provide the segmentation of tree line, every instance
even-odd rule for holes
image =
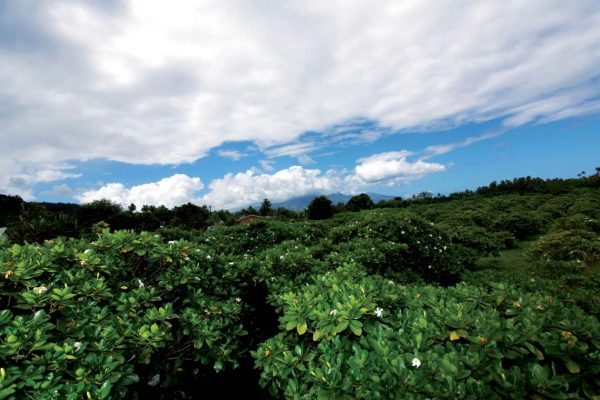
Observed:
[[[223,225],[233,225],[242,217],[248,215],[256,215],[284,220],[310,219],[314,220],[327,219],[340,212],[352,212],[377,208],[403,208],[416,203],[437,203],[470,196],[492,196],[506,194],[544,193],[549,194],[567,193],[581,187],[600,187],[600,167],[595,169],[595,173],[587,176],[584,170],[574,179],[547,179],[523,177],[498,182],[494,181],[473,191],[469,190],[443,195],[424,192],[409,198],[396,197],[389,200],[382,200],[376,203],[366,194],[362,193],[351,197],[348,202],[334,204],[326,196],[317,196],[311,201],[306,210],[296,211],[280,207],[273,208],[270,199],[264,199],[258,209],[251,206],[236,211],[220,210],[213,210],[209,207],[189,203],[173,207],[145,205],[139,209],[133,204],[126,208],[114,202],[104,199],[84,204],[27,202],[18,196],[0,194],[0,226],[8,227],[9,237],[16,242],[38,242],[59,236],[79,237],[94,233],[95,229],[108,225],[112,229],[132,229],[138,231],[155,231],[161,229],[204,230],[212,226]]]

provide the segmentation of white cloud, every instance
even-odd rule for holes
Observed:
[[[444,171],[446,166],[436,163],[430,163],[419,160],[415,162],[407,161],[407,157],[413,154],[411,152],[403,150],[376,154],[365,158],[359,159],[355,171],[356,177],[367,183],[375,183],[383,181],[389,181],[392,183],[404,182],[420,178],[427,174]]]
[[[121,183],[109,183],[96,190],[87,191],[76,197],[80,202],[85,203],[96,200],[103,199],[108,199],[116,202],[122,205],[126,206],[132,203],[139,207],[143,205],[163,205],[171,207],[192,201],[196,193],[204,187],[200,179],[196,177],[192,177],[182,174],[176,174],[170,177],[162,179],[157,182],[138,185],[127,188]]]
[[[101,158],[133,163],[166,164],[194,161],[225,142],[242,140],[255,142],[263,149],[295,142],[304,131],[319,131],[359,119],[375,121],[386,130],[430,129],[503,117],[510,126],[599,112],[600,10],[594,0],[550,0],[475,2],[464,0],[438,0],[415,2],[382,1],[272,2],[173,1],[147,0],[115,1],[101,7],[92,2],[60,1],[28,3],[7,1],[0,30],[8,39],[0,43],[0,151],[29,165]],[[7,179],[19,179],[4,172],[3,188]],[[369,133],[368,141],[379,134]]]
[[[458,142],[436,145],[428,146],[425,150],[426,154],[421,159],[427,159],[439,155],[448,153],[455,150],[459,148],[465,147],[478,142],[497,137],[503,134],[507,129],[502,129],[485,133],[478,136],[468,137],[463,140]]]
[[[3,172],[0,175],[0,193],[20,196],[26,200],[34,200],[33,187],[39,183],[45,183],[80,177],[82,175],[71,171],[76,167],[63,163],[24,163],[8,157],[6,158],[0,158],[0,170]]]
[[[274,167],[275,162],[271,160],[260,160],[259,163],[261,168],[265,171],[271,171],[275,168]]]
[[[199,198],[196,194],[203,186],[199,178],[191,178],[185,175],[177,174],[154,183],[150,183],[126,188],[122,183],[109,183],[96,190],[86,192],[77,198],[84,202],[105,198],[115,201],[123,205],[134,203],[138,206],[146,204],[157,205],[163,204],[169,207],[188,202],[209,205],[217,209],[235,209],[249,205],[259,203],[262,199],[267,198],[274,202],[284,201],[293,197],[316,193],[328,194],[334,192],[354,193],[378,186],[399,184],[420,178],[427,174],[443,171],[445,167],[440,164],[424,162],[420,160],[413,162],[406,160],[412,153],[404,151],[375,154],[366,158],[359,159],[354,172],[343,170],[329,170],[324,173],[318,169],[307,169],[301,166],[294,166],[271,173],[264,173],[252,168],[244,172],[226,174],[223,178],[215,179],[208,185],[209,192]],[[272,169],[272,164],[265,164]]]
[[[211,205],[215,208],[233,209],[257,203],[266,197],[274,202],[282,201],[297,196],[313,193],[328,193],[339,190],[342,186],[342,180],[331,172],[323,174],[317,169],[306,169],[300,166],[293,166],[271,174],[257,173],[252,170],[235,174],[227,174],[223,178],[213,180],[209,185],[210,192],[198,200],[204,204]]]
[[[247,154],[241,152],[236,150],[220,150],[216,153],[221,157],[230,159],[236,161],[243,157],[247,157]]]

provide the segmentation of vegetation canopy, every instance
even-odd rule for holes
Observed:
[[[564,181],[519,180],[491,185],[476,192],[369,203],[361,196],[336,213],[326,197],[315,197],[305,214],[272,210],[269,199],[264,200],[259,213],[268,217],[245,224],[234,224],[240,215],[188,204],[170,209],[162,207],[123,208],[106,200],[82,206],[30,204],[9,196],[1,197],[4,222],[8,225],[8,239],[0,241],[0,399],[48,399],[193,398],[200,390],[214,398],[238,398],[233,389],[255,398],[292,399],[480,399],[560,399],[597,398],[600,394],[600,222],[598,177],[593,176]]]

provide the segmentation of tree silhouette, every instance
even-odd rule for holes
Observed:
[[[262,216],[268,216],[272,214],[272,205],[270,201],[266,198],[263,201],[259,210],[259,214]]]
[[[312,220],[316,220],[327,219],[331,218],[333,214],[333,209],[331,200],[324,196],[320,196],[314,198],[311,202],[308,207],[308,218]]]

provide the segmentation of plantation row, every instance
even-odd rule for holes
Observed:
[[[149,393],[158,398],[188,398],[206,391],[214,378],[251,364],[259,373],[255,381],[275,398],[297,399],[496,398],[593,398],[600,394],[600,324],[598,320],[598,276],[586,275],[600,260],[598,193],[586,188],[581,193],[560,195],[497,196],[475,201],[464,199],[401,210],[396,209],[343,213],[331,220],[290,222],[262,221],[253,224],[184,232],[174,229],[145,232],[101,230],[91,239],[58,238],[38,244],[2,244],[0,252],[0,398],[65,399],[145,398]],[[519,245],[521,239],[529,239],[528,262],[535,271],[478,271],[477,260]]]

